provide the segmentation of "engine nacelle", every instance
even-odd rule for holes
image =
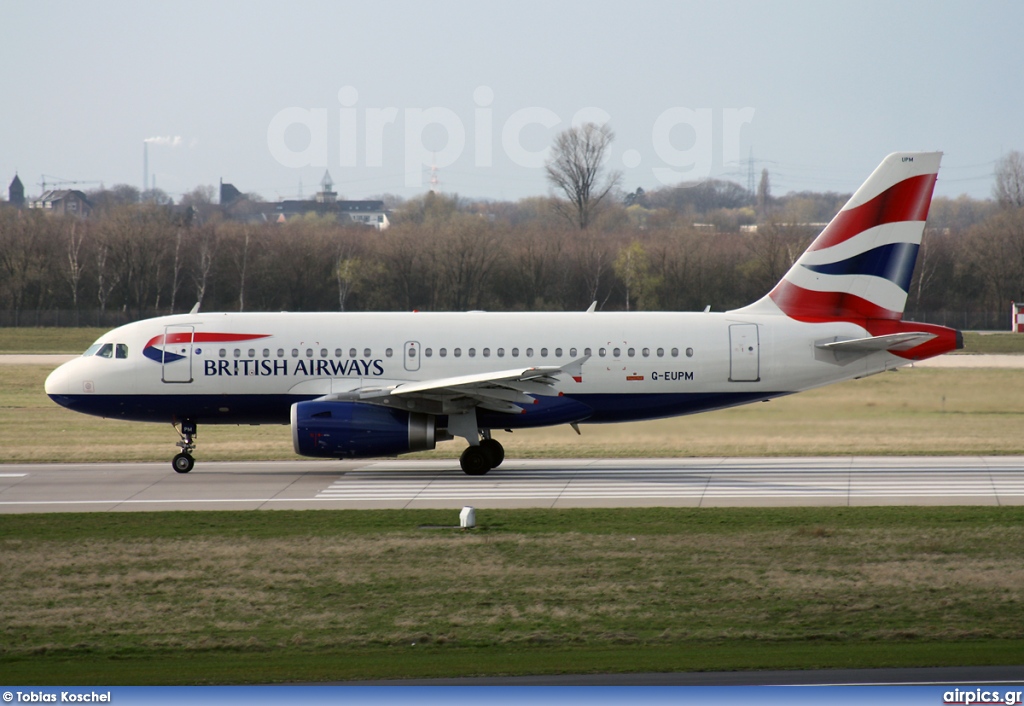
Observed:
[[[294,449],[297,454],[305,456],[335,458],[359,458],[379,456],[391,456],[410,452],[435,449],[436,439],[436,424],[434,416],[356,402],[332,401],[307,401],[291,405],[291,425]]]

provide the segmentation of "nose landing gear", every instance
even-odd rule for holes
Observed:
[[[172,468],[178,473],[184,474],[190,472],[193,468],[195,463],[191,453],[197,447],[194,440],[197,435],[197,424],[192,420],[182,420],[179,434],[182,438],[176,445],[183,450],[172,459]]]

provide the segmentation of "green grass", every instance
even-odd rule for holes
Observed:
[[[1024,354],[1024,334],[1005,332],[982,333],[978,332],[964,332],[964,350],[956,352],[962,354]]]
[[[1024,651],[1024,508],[877,508],[478,510],[479,528],[471,532],[420,528],[450,522],[447,511],[313,511],[0,515],[0,669],[9,683],[221,683],[467,675],[1021,663]]]
[[[103,328],[66,328],[44,327],[35,328],[25,327],[0,328],[0,355],[11,354],[77,354],[82,352],[98,338],[108,330]]]

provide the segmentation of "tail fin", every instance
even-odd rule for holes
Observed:
[[[753,313],[780,312],[792,318],[807,322],[876,319],[899,321],[902,317],[941,159],[941,152],[925,153],[894,153],[887,156],[769,294],[741,311]]]

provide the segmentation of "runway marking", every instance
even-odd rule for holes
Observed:
[[[11,478],[24,477],[28,475],[27,473],[0,473],[0,478]]]

